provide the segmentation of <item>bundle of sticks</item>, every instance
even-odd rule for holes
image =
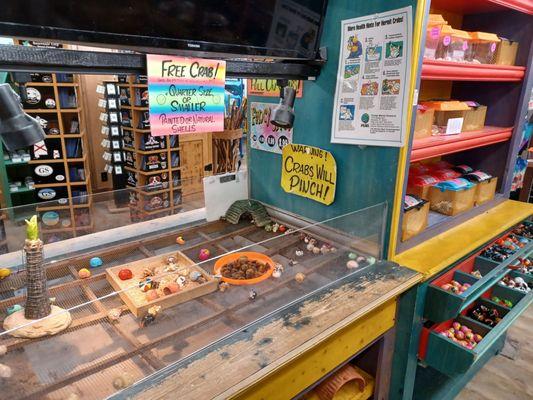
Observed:
[[[228,130],[232,130],[241,128],[243,120],[244,120],[246,113],[247,102],[247,98],[243,98],[243,100],[240,106],[237,106],[235,99],[227,111],[226,109],[226,114],[224,120],[224,129]]]

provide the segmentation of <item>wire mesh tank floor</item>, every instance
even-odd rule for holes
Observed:
[[[3,398],[65,399],[74,394],[83,399],[102,399],[114,393],[127,382],[131,383],[187,356],[286,304],[347,275],[347,249],[340,248],[336,253],[316,254],[306,251],[293,266],[296,250],[305,250],[305,246],[298,234],[281,236],[244,222],[234,225],[219,221],[174,232],[151,236],[121,246],[111,246],[81,256],[47,265],[48,288],[58,307],[70,308],[92,300],[88,305],[71,310],[73,323],[68,329],[54,336],[31,340],[2,336],[0,343],[7,346],[8,351],[0,361],[12,368],[13,376],[6,379],[0,378]],[[157,317],[155,322],[143,328],[117,295],[103,298],[114,291],[104,276],[106,268],[168,252],[179,250],[197,263],[199,249],[209,249],[212,256],[239,249],[248,246],[246,250],[262,252],[284,267],[284,272],[279,279],[271,278],[253,286],[231,286],[225,292],[217,291],[164,310]],[[24,271],[0,282],[0,318],[6,318],[5,309],[14,304],[24,304],[24,296],[14,296],[14,290],[24,287]],[[393,274],[387,278],[387,284],[367,290],[364,284],[360,286],[361,302],[367,294],[369,301],[411,278],[412,274]],[[92,277],[82,280],[78,278],[77,271],[88,266],[89,259],[96,255],[104,260],[103,266],[91,269]],[[122,314],[118,321],[112,323],[107,317],[109,309],[121,308]],[[214,260],[200,265],[206,272],[212,273]],[[299,284],[294,278],[298,272],[305,273],[305,280]],[[257,292],[257,298],[250,301],[249,294],[251,287]],[[184,245],[175,244],[178,233],[185,241]],[[369,273],[367,280],[385,278]]]

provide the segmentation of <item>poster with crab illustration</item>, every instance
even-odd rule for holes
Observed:
[[[341,39],[333,116],[332,121],[331,142],[345,144],[399,147],[403,145],[406,133],[410,79],[412,28],[412,11],[411,6],[399,9],[342,21],[341,26]]]

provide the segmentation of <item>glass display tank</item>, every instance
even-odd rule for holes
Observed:
[[[296,349],[312,344],[366,309],[379,305],[380,299],[410,281],[416,274],[395,264],[381,261],[387,207],[382,204],[317,221],[268,207],[252,199],[242,199],[232,204],[220,219],[207,222],[204,204],[159,218],[132,223],[129,218],[121,219],[109,212],[109,203],[118,193],[92,194],[93,232],[45,244],[37,238],[51,230],[52,221],[41,218],[45,203],[3,212],[12,215],[39,215],[38,222],[27,228],[6,219],[4,229],[10,251],[0,255],[1,266],[10,270],[0,282],[0,317],[3,321],[0,343],[5,354],[0,356],[5,383],[3,395],[9,398],[85,399],[120,398],[155,398],[171,391],[174,398],[208,398],[229,395],[244,382],[276,366]],[[31,281],[40,283],[37,303],[46,305],[39,318],[28,318],[26,311],[36,292],[30,288]]]

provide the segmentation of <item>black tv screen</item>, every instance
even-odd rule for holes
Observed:
[[[58,41],[87,43],[153,51],[153,49],[172,49],[227,54],[311,59],[315,58],[322,24],[328,0],[85,0],[2,0],[0,11],[0,35],[21,38],[34,38]]]

